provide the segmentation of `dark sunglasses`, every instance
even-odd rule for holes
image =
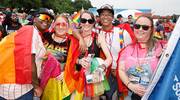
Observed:
[[[146,25],[134,24],[134,28],[136,29],[140,29],[141,26],[143,30],[147,30],[152,26]]]
[[[81,18],[80,22],[82,23],[86,23],[88,21],[89,24],[93,24],[94,23],[94,19],[88,19],[88,20],[84,18]]]

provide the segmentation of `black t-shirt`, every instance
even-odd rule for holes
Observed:
[[[70,42],[70,38],[69,38],[66,36],[67,37],[66,40],[67,41],[61,42],[59,43],[53,40],[52,35],[53,33],[46,32],[48,33],[43,33],[43,36],[45,40],[44,43],[44,45],[46,49],[46,54],[50,53],[61,63],[65,63],[67,59],[67,56],[69,48]]]
[[[3,34],[2,37],[6,37],[5,36],[13,33],[20,29],[22,26],[21,25],[15,26],[10,26],[12,25],[8,26],[6,25],[3,30]]]
[[[94,35],[94,39],[92,44],[88,47],[88,54],[95,54],[94,57],[99,57],[100,55],[100,49],[97,44],[97,36]],[[82,65],[81,67],[81,65],[77,65],[77,68],[76,68],[78,71],[81,70]],[[84,54],[80,54],[80,56],[78,58],[80,59],[84,57],[86,55]]]
[[[120,25],[120,21],[119,21],[115,19],[112,24],[115,26]]]

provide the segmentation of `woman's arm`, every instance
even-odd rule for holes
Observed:
[[[80,29],[76,29],[72,31],[74,37],[78,39],[79,41],[79,50],[81,53],[85,53],[87,46],[85,42],[83,37],[82,37],[80,33],[83,31]]]
[[[41,96],[43,92],[40,86],[39,81],[37,74],[37,68],[35,62],[35,54],[31,54],[31,82],[32,80],[31,84],[33,85],[34,89],[34,96],[37,97],[41,97]]]
[[[112,62],[112,57],[111,56],[108,48],[106,42],[104,38],[100,33],[98,36],[98,42],[99,46],[103,49],[102,50],[106,57],[106,61],[105,59],[104,63],[108,68]]]
[[[106,71],[107,67],[109,67],[112,62],[112,58],[110,54],[109,50],[106,44],[105,40],[103,36],[99,34],[98,38],[98,42],[99,46],[103,49],[102,50],[106,57],[106,59],[103,64],[98,67],[93,73],[94,74],[93,77],[93,83],[96,83],[101,82],[102,75],[103,71]]]

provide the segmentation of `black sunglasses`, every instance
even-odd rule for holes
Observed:
[[[134,28],[136,29],[140,29],[141,26],[143,30],[147,30],[152,26],[146,25],[134,24]]]
[[[94,23],[94,19],[88,19],[88,20],[84,18],[81,18],[80,22],[82,23],[86,23],[88,21],[89,24],[93,24]]]

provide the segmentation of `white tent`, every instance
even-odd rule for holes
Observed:
[[[129,17],[127,16],[131,14],[133,17],[134,19],[134,14],[137,12],[141,12],[141,11],[133,9],[129,9],[127,10],[126,10],[119,12],[114,15],[114,18],[116,18],[118,14],[121,14],[125,20],[126,19]]]

